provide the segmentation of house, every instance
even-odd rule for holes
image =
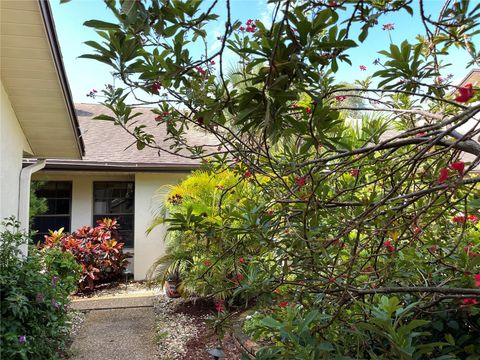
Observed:
[[[64,227],[66,231],[71,231],[86,225],[94,225],[96,220],[107,217],[117,218],[121,226],[120,234],[125,245],[125,251],[132,255],[130,266],[136,280],[142,280],[151,265],[164,251],[165,226],[159,226],[147,236],[146,231],[162,198],[156,199],[157,190],[164,185],[175,185],[192,170],[199,167],[200,162],[178,154],[172,154],[147,147],[140,151],[136,148],[134,138],[122,128],[109,121],[93,120],[95,116],[102,114],[112,115],[110,111],[101,104],[75,104],[76,112],[85,146],[85,153],[81,159],[47,159],[44,168],[33,175],[32,179],[43,182],[43,190],[39,191],[40,196],[47,198],[49,210],[46,214],[37,216],[33,224],[40,238],[50,230]],[[134,120],[139,124],[146,125],[146,130],[154,135],[159,144],[168,149],[170,142],[166,140],[167,136],[165,123],[157,121],[150,108],[136,108],[142,114]],[[187,140],[190,145],[204,145],[209,138],[205,133],[191,129],[187,132]],[[33,160],[26,159],[24,164],[30,164]]]
[[[1,100],[0,113],[0,214],[2,219],[13,215],[19,219],[24,229],[28,229],[28,216],[30,184],[30,175],[44,166],[44,160],[35,160],[22,169],[22,158],[61,158],[80,159],[84,151],[84,147],[71,96],[53,23],[51,10],[47,1],[27,0],[29,1],[1,0],[0,5],[1,34],[0,49],[1,72],[0,77],[1,86],[0,93]],[[26,254],[26,245],[20,249]]]

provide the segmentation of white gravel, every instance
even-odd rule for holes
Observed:
[[[161,359],[169,359],[173,360],[182,359],[187,350],[185,345],[190,340],[199,336],[198,331],[198,321],[196,324],[189,315],[175,312],[175,308],[187,300],[181,298],[173,299],[169,298],[164,295],[159,295],[154,300],[154,308],[156,319],[156,335]]]

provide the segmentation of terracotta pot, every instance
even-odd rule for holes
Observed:
[[[178,291],[178,287],[179,283],[176,281],[166,281],[164,285],[165,293],[169,298],[177,298],[181,296]]]

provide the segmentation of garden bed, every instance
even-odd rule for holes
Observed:
[[[155,311],[157,319],[157,338],[159,349],[161,359],[181,359],[185,360],[204,359],[210,358],[207,351],[219,345],[218,338],[207,325],[206,321],[215,308],[213,302],[201,299],[171,299],[161,295],[156,298],[154,302]],[[222,348],[225,353],[226,359],[237,360],[241,359],[241,352],[238,348],[231,334],[226,334],[222,342]]]

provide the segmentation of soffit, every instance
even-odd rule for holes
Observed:
[[[70,115],[69,106],[70,96],[68,85],[61,81],[55,60],[41,13],[39,2],[35,0],[0,0],[0,69],[1,79],[17,118],[36,157],[43,158],[64,158],[77,159],[81,158],[82,147],[75,124],[76,119]],[[60,60],[60,64],[63,72],[63,65]]]

